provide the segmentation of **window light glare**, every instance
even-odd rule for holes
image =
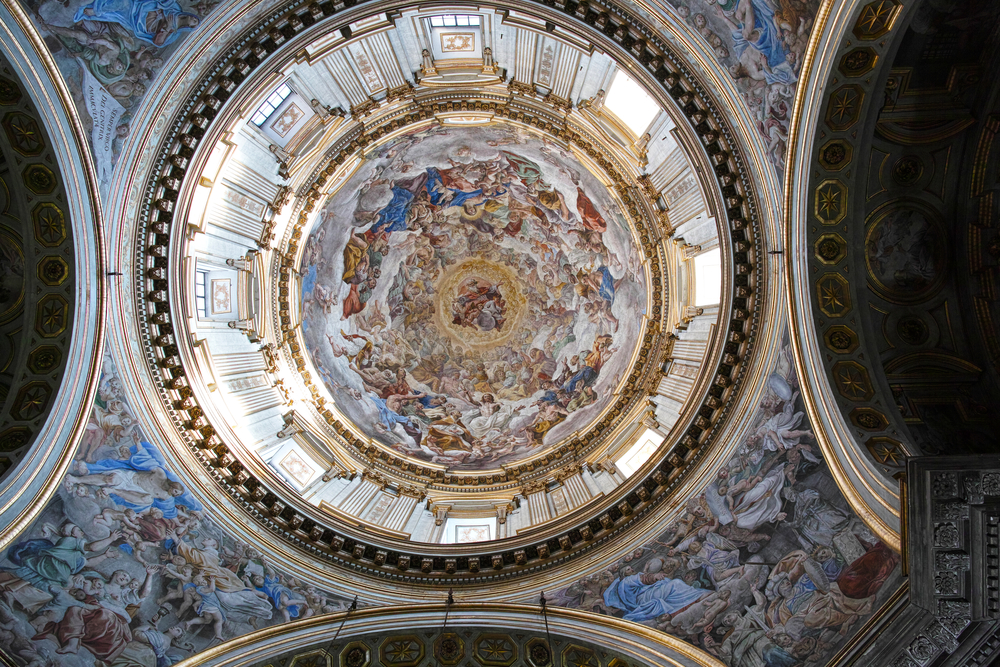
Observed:
[[[647,429],[639,439],[631,446],[625,452],[615,463],[618,468],[626,478],[631,477],[656,451],[662,442],[664,438],[652,430]]]
[[[660,110],[657,104],[631,77],[619,70],[615,75],[606,97],[605,106],[627,125],[637,136],[643,135]]]
[[[480,15],[442,15],[429,18],[432,27],[454,27],[459,26],[463,27],[472,26],[480,26]]]
[[[198,225],[203,218],[206,212],[209,200],[212,192],[212,188],[199,183],[196,187],[189,211],[189,221],[193,224]]]
[[[282,83],[275,91],[270,94],[251,117],[251,122],[260,128],[281,104],[292,92],[287,83]]]
[[[205,168],[202,173],[202,177],[214,182],[217,178],[227,153],[228,145],[220,140],[213,149],[206,164]]]
[[[720,300],[722,281],[721,255],[718,247],[716,247],[694,257],[695,279],[695,306],[701,306],[718,304]]]

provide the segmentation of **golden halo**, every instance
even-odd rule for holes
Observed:
[[[500,345],[508,341],[519,326],[524,314],[527,301],[520,289],[517,278],[509,268],[501,264],[481,258],[468,258],[449,268],[439,279],[435,287],[437,298],[435,317],[438,328],[453,341],[462,347],[472,349],[485,349]],[[468,279],[473,277],[483,279],[498,286],[506,304],[504,326],[502,330],[482,331],[457,325],[452,322],[452,305],[459,295],[459,286]]]

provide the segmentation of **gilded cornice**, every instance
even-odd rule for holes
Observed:
[[[481,627],[500,632],[509,631],[545,634],[545,629],[539,607],[534,605],[464,602],[460,600],[446,607],[444,603],[406,605],[405,611],[396,606],[362,608],[350,613],[343,611],[271,627],[210,648],[176,664],[180,667],[200,665],[240,667],[270,660],[290,651],[328,646],[335,628],[342,627],[337,637],[337,645],[347,645],[354,637],[411,630],[439,630],[447,612],[449,627]],[[551,634],[561,639],[580,639],[624,654],[644,664],[680,667],[725,667],[719,659],[676,638],[643,625],[596,613],[551,606],[547,610],[547,622]]]

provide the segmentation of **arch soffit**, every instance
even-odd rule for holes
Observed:
[[[810,421],[826,426],[817,430],[817,440],[837,474],[837,483],[860,515],[871,517],[897,535],[893,543],[899,545],[900,495],[895,475],[906,452],[896,452],[896,465],[891,458],[879,462],[862,441],[876,442],[850,422],[838,402],[838,375],[858,379],[871,389],[873,383],[865,366],[841,354],[857,349],[856,317],[849,294],[851,288],[842,267],[850,260],[848,247],[843,256],[821,255],[820,242],[839,242],[853,216],[854,200],[863,198],[848,186],[851,166],[861,171],[864,150],[850,134],[859,119],[871,114],[912,7],[895,2],[880,3],[858,0],[842,3],[827,2],[822,6],[812,38],[810,57],[803,65],[803,78],[808,82],[798,90],[795,107],[796,123],[790,135],[790,166],[785,178],[785,260],[789,284],[787,295],[792,346]],[[844,66],[849,52],[869,55],[871,64],[854,73]],[[841,288],[848,294],[844,306],[829,306],[828,299]],[[841,110],[835,97],[850,93],[851,104]],[[839,394],[864,400],[873,396],[855,396],[847,385],[839,388]],[[864,271],[856,277],[864,290]],[[829,210],[833,196],[839,204]],[[834,114],[846,115],[846,120],[834,118]]]
[[[16,73],[18,83],[30,98],[58,167],[58,189],[65,193],[63,214],[72,239],[72,278],[75,282],[71,298],[72,319],[68,329],[70,340],[63,352],[65,365],[57,388],[48,399],[48,415],[37,429],[32,447],[0,483],[0,523],[7,528],[0,536],[0,547],[4,546],[42,510],[58,487],[85,430],[100,376],[101,355],[105,331],[106,294],[103,219],[101,203],[97,196],[96,177],[86,135],[68,88],[32,23],[18,3],[3,3],[0,7],[0,49]]]

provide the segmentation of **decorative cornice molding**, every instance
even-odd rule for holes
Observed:
[[[340,611],[271,627],[210,648],[178,663],[177,667],[200,665],[215,667],[243,667],[273,661],[286,653],[309,647],[330,646],[330,628],[342,626],[336,647],[349,646],[360,637],[374,635],[383,636],[405,631],[439,632],[447,612],[449,628],[482,628],[488,632],[514,631],[525,636],[544,631],[537,606],[520,604],[474,603],[459,601],[446,607],[444,603],[408,605],[403,615],[399,607],[366,607],[350,613]],[[649,627],[605,615],[553,606],[547,609],[547,620],[551,635],[557,639],[582,641],[622,654],[642,665],[697,665],[705,667],[726,667],[719,659],[677,638]],[[523,663],[535,665],[530,655]],[[617,667],[623,663],[610,662]]]

